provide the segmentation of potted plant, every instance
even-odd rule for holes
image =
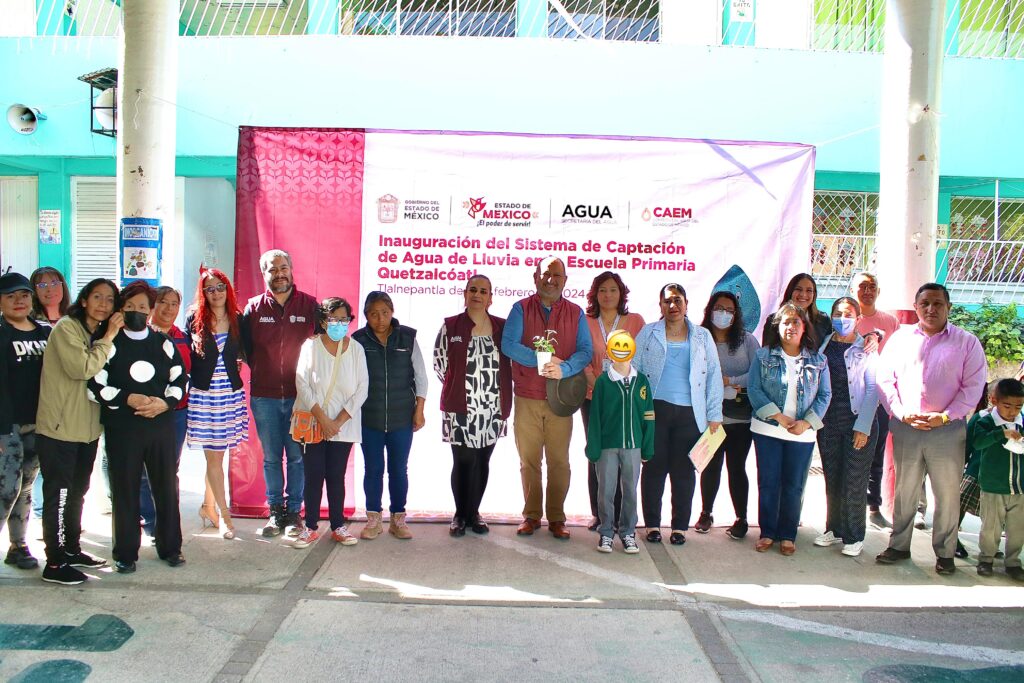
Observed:
[[[533,338],[533,345],[536,353],[538,374],[543,374],[543,369],[546,364],[550,362],[555,350],[555,346],[556,342],[555,338],[557,331],[548,329],[544,331],[544,335],[538,335]]]

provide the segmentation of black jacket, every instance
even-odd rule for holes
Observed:
[[[195,314],[193,313],[186,318],[184,332],[193,342],[191,349],[191,387],[201,390],[209,390],[213,374],[217,364],[218,356],[217,344],[212,334],[207,334],[203,340],[203,356],[198,354],[194,345],[194,330]],[[241,349],[239,339],[229,334],[225,343],[223,354],[225,369],[233,390],[237,391],[243,387],[243,383],[238,368],[237,362],[241,356]]]

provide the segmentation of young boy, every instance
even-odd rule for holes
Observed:
[[[968,443],[981,459],[977,480],[982,491],[980,506],[982,525],[979,541],[980,551],[977,571],[980,576],[990,576],[993,572],[993,560],[1005,525],[1006,543],[1004,564],[1007,574],[1016,581],[1024,582],[1024,571],[1021,567],[1020,555],[1024,541],[1024,441],[1021,436],[1024,401],[1024,384],[1015,379],[1002,379],[996,385],[994,407],[987,415],[976,414],[968,424]]]
[[[637,486],[642,462],[651,459],[654,453],[654,407],[649,380],[630,365],[635,352],[635,341],[625,330],[615,330],[609,336],[606,343],[607,356],[612,362],[607,372],[598,377],[593,388],[586,452],[588,459],[596,464],[600,526],[598,552],[612,553],[613,530],[616,524],[625,552],[629,554],[640,553],[635,538],[637,519]],[[616,475],[622,485],[620,519],[614,520],[614,499],[616,491]]]

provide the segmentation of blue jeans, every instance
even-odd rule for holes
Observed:
[[[759,513],[760,537],[780,541],[784,540],[795,541],[801,513],[803,494],[815,443],[794,442],[754,433],[753,438],[756,456],[759,497]]]
[[[264,455],[263,466],[267,501],[270,506],[287,505],[288,513],[298,513],[302,507],[304,487],[304,472],[301,448],[290,436],[290,422],[295,398],[278,399],[253,396],[251,400],[251,409]],[[282,451],[284,451],[287,469],[287,488],[285,488],[285,474],[282,468]]]
[[[413,435],[412,426],[388,433],[363,426],[362,431],[362,448],[365,464],[364,480],[363,484],[367,511],[382,512],[383,479],[385,468],[385,448],[387,451],[387,460],[388,486],[390,501],[389,510],[393,513],[405,512],[408,489],[408,461]]]

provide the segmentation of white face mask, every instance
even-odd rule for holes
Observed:
[[[735,318],[734,314],[726,311],[713,311],[711,322],[717,329],[725,330],[730,328]]]

